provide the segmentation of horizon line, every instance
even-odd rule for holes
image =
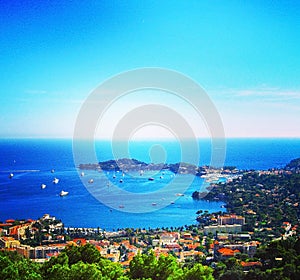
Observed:
[[[185,137],[180,139],[165,137],[159,138],[147,138],[129,139],[129,140],[125,138],[114,139],[108,138],[93,138],[95,139],[84,138],[76,139],[72,137],[60,137],[32,136],[34,137],[28,136],[20,136],[16,137],[10,136],[0,136],[0,140],[59,140],[86,141],[90,140],[97,141],[125,141],[134,142],[149,141],[147,142],[156,141],[173,141],[171,142],[178,141],[200,140],[223,139],[278,139],[299,139],[300,141],[300,136],[238,136],[216,137],[205,137],[187,138]]]

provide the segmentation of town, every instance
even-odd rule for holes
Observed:
[[[2,250],[15,251],[25,257],[37,262],[42,262],[46,261],[53,256],[56,256],[68,246],[80,246],[88,243],[93,245],[98,249],[102,256],[114,262],[119,262],[124,268],[128,267],[131,260],[139,253],[145,253],[151,250],[158,256],[171,254],[177,258],[179,262],[185,263],[194,260],[204,259],[206,263],[215,262],[219,260],[224,260],[242,254],[246,254],[249,258],[253,258],[260,243],[252,237],[253,233],[246,233],[242,230],[245,223],[245,217],[232,214],[216,215],[200,211],[197,214],[203,213],[199,217],[199,221],[205,221],[206,226],[192,225],[178,228],[146,229],[133,229],[129,228],[123,229],[113,232],[105,231],[98,228],[65,228],[63,222],[55,217],[46,214],[41,218],[37,220],[25,220],[21,221],[7,220],[0,225],[0,246]],[[296,235],[295,229],[288,221],[282,224],[286,236],[291,235]],[[243,262],[246,271],[251,266],[261,265],[261,262]]]
[[[262,279],[266,279],[279,271],[280,278],[286,275],[282,267],[289,266],[293,267],[293,271],[288,273],[293,275],[298,273],[298,259],[297,255],[300,250],[299,227],[299,204],[300,158],[292,161],[282,169],[273,169],[266,171],[246,171],[240,172],[234,177],[232,171],[225,169],[225,173],[230,174],[226,182],[210,183],[211,191],[203,198],[199,194],[193,195],[194,199],[218,200],[226,203],[226,212],[210,213],[206,210],[197,210],[197,223],[174,228],[126,228],[109,231],[99,228],[77,228],[65,226],[62,220],[49,214],[44,214],[40,219],[15,220],[9,219],[0,223],[0,247],[2,252],[14,252],[36,263],[45,263],[52,258],[58,256],[70,248],[86,246],[91,246],[97,250],[102,258],[118,264],[126,271],[130,268],[132,262],[141,255],[153,254],[158,261],[163,256],[171,256],[183,267],[191,267],[197,263],[213,269],[213,275],[215,279],[232,279],[225,276],[240,275],[238,279],[251,275],[264,275]],[[273,245],[273,249],[268,248]]]
[[[242,227],[245,223],[245,219],[241,216],[232,215],[218,216],[210,215],[211,225],[206,226],[202,229],[195,225],[188,226],[174,229],[125,229],[114,232],[110,232],[104,231],[98,228],[64,228],[63,222],[52,216],[45,214],[41,219],[35,220],[18,221],[12,220],[8,220],[4,223],[0,224],[1,230],[0,245],[3,250],[14,250],[25,257],[38,262],[43,262],[51,257],[59,254],[66,246],[92,244],[99,250],[102,256],[114,262],[120,262],[123,267],[128,267],[129,263],[136,254],[153,250],[156,256],[171,254],[177,257],[180,262],[184,262],[188,261],[192,258],[205,258],[208,260],[213,260],[228,258],[237,254],[246,253],[252,258],[256,252],[257,242],[251,240],[251,234],[242,234]]]

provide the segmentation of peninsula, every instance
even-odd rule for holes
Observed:
[[[94,163],[80,164],[79,167],[80,170],[87,170],[110,171],[119,171],[123,172],[136,171],[138,172],[151,171],[169,170],[175,174],[191,174],[197,176],[201,176],[206,174],[208,167],[200,167],[193,164],[186,163],[182,162],[173,164],[159,163],[147,163],[134,159],[122,158],[122,159],[103,161],[104,162]]]

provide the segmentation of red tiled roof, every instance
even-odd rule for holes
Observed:
[[[246,262],[242,261],[241,264],[243,267],[247,267],[258,266],[262,266],[262,263],[258,261],[254,262]]]
[[[95,245],[96,249],[99,251],[103,250],[102,249],[102,247],[97,245]]]
[[[228,248],[226,248],[225,247],[218,250],[218,251],[221,255],[226,256],[233,256],[237,253],[240,253],[240,251],[236,249],[237,250],[233,250]]]
[[[165,246],[166,248],[171,249],[175,249],[175,248],[179,249],[182,247],[178,244],[169,244]]]
[[[18,233],[18,229],[22,226],[20,225],[12,227],[10,229],[10,235],[17,235]]]
[[[87,243],[86,239],[82,238],[77,238],[73,239],[73,242],[80,245],[85,245]]]
[[[7,227],[12,226],[12,223],[2,223],[1,222],[0,227]]]
[[[187,246],[189,250],[195,249],[200,245],[198,244],[188,244]]]
[[[65,243],[56,243],[51,245],[53,247],[64,247],[68,245]]]

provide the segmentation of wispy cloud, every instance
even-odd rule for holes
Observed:
[[[29,89],[24,91],[26,92],[24,93],[29,94],[35,94],[40,95],[41,94],[45,94],[48,92],[46,90],[34,89]]]
[[[236,97],[247,97],[255,99],[262,99],[260,98],[266,99],[270,101],[283,101],[296,100],[300,100],[300,91],[299,91],[284,90],[272,88],[274,89],[266,89],[262,88],[260,89],[256,89],[240,90],[236,90],[232,92]]]
[[[256,87],[244,89],[226,88],[214,89],[210,91],[214,97],[219,98],[230,98],[230,100],[235,99],[235,98],[241,101],[246,100],[247,102],[251,101],[255,102],[259,100],[260,101],[276,102],[278,103],[283,102],[300,101],[300,90],[288,89],[283,89],[274,87],[260,86],[261,87]]]

